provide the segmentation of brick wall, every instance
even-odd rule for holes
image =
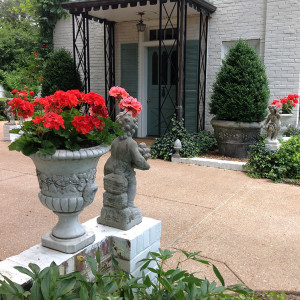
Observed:
[[[300,26],[295,17],[300,13],[300,2],[297,0],[244,0],[240,1],[230,0],[214,0],[213,3],[218,8],[209,21],[208,50],[207,85],[207,102],[209,102],[212,90],[212,85],[215,80],[216,73],[219,71],[221,65],[222,47],[222,42],[234,41],[239,39],[252,40],[259,40],[260,44],[259,48],[260,56],[265,64],[267,76],[269,80],[270,94],[270,101],[280,98],[290,93],[299,93],[300,51]],[[211,129],[210,121],[211,117],[208,112],[209,108],[207,104],[206,111],[206,128]],[[298,117],[299,106],[294,111],[294,124],[296,124]]]

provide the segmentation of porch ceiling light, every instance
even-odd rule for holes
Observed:
[[[138,32],[144,32],[146,27],[146,24],[143,23],[142,16],[145,14],[142,12],[137,13],[140,15],[140,19],[139,23],[136,24]]]

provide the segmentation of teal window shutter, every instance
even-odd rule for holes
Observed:
[[[122,44],[121,47],[121,85],[132,97],[137,98],[138,90],[138,44],[136,43],[132,43],[130,44]]]
[[[186,70],[185,93],[185,125],[186,129],[190,132],[197,132],[197,109],[198,101],[197,97],[198,79],[198,55],[199,40],[188,40],[186,46]]]

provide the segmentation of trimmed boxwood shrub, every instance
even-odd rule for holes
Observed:
[[[74,63],[73,59],[68,51],[64,49],[60,49],[52,53],[44,68],[42,86],[42,97],[47,96],[55,93],[55,91],[60,90],[65,91],[73,89],[77,89],[82,90],[82,84],[79,72],[74,72]]]
[[[213,91],[210,104],[210,113],[216,116],[216,119],[241,122],[259,122],[265,119],[269,96],[269,88],[264,66],[253,48],[244,41],[240,40],[230,50],[224,61],[213,86]]]
[[[166,134],[159,138],[157,138],[151,147],[151,154],[152,158],[157,158],[165,160],[170,160],[173,153],[174,142],[178,139],[181,141],[182,147],[180,154],[183,157],[194,157],[198,156],[203,153],[216,149],[217,145],[214,135],[206,131],[202,131],[193,133],[189,133],[184,126],[184,120],[177,121],[175,115],[171,120],[171,128]]]

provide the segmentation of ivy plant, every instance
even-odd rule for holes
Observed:
[[[183,157],[194,157],[206,152],[210,150],[214,150],[217,146],[216,140],[213,134],[206,131],[201,131],[197,133],[190,133],[185,129],[184,124],[184,118],[180,121],[176,120],[176,115],[171,120],[171,129],[165,134],[161,137],[156,139],[151,148],[151,154],[152,158],[157,158],[165,160],[170,160],[173,153],[174,142],[178,139],[181,141],[182,147],[180,154]]]

